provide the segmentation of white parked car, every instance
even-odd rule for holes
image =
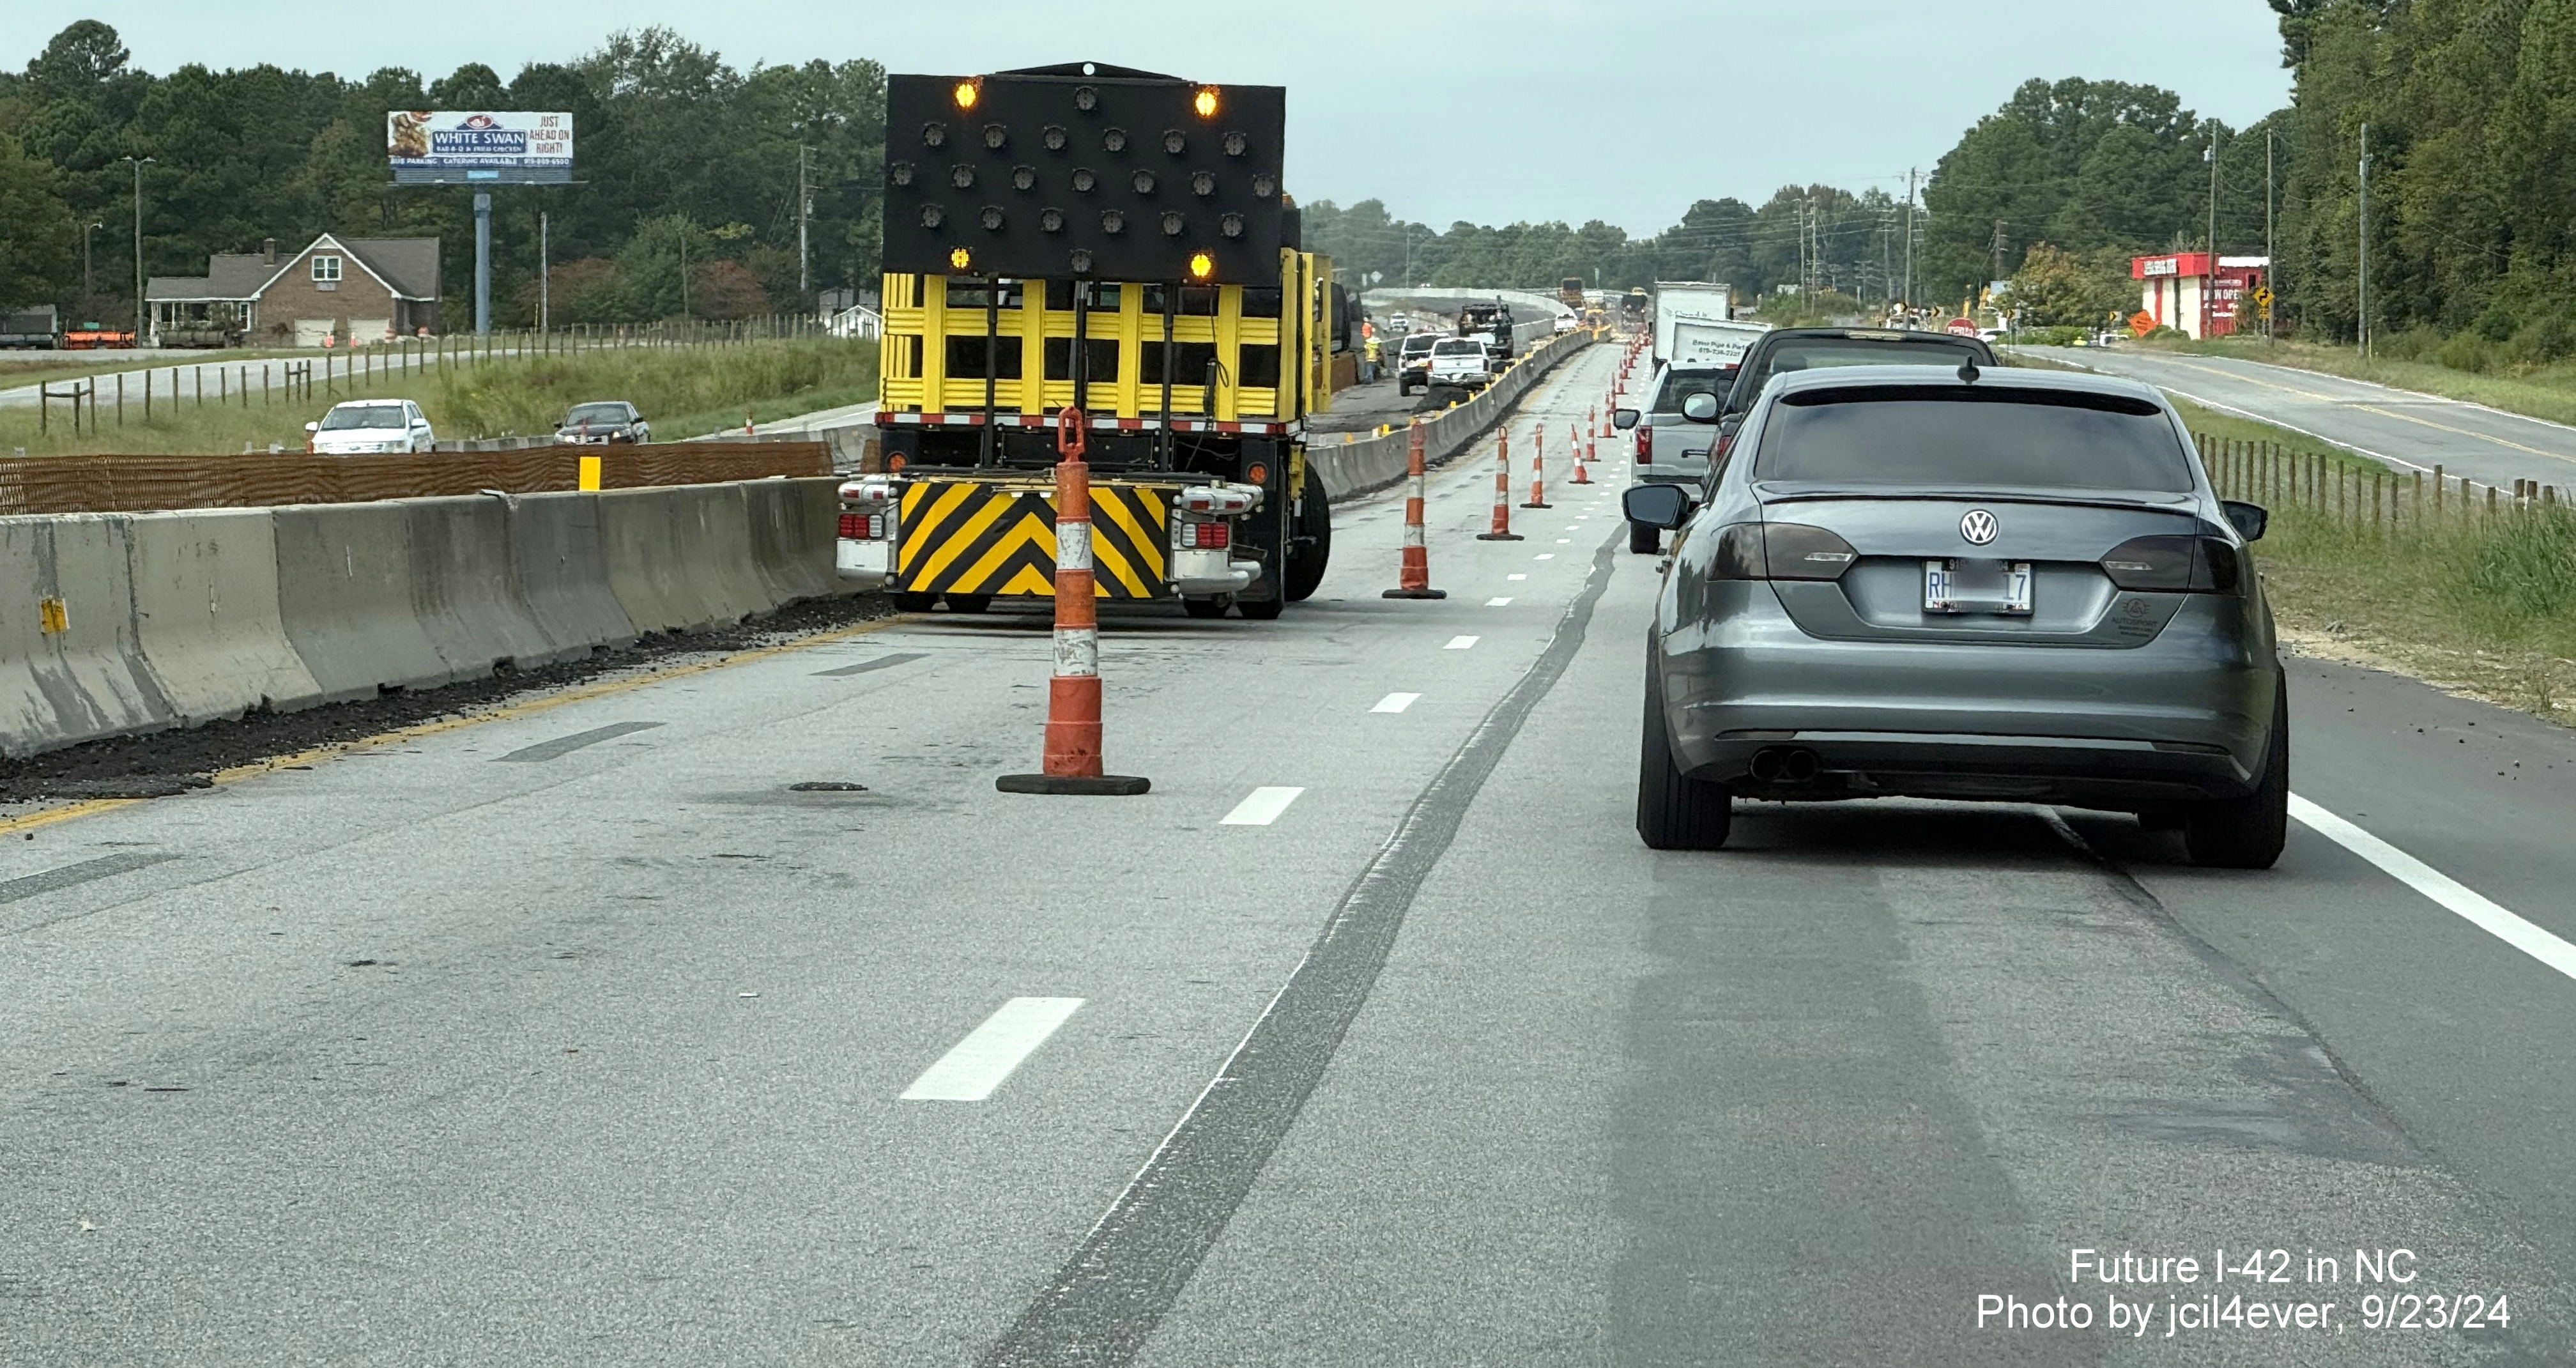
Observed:
[[[384,399],[343,402],[332,407],[320,421],[305,424],[311,448],[316,454],[349,454],[428,451],[435,440],[433,430],[415,401]]]

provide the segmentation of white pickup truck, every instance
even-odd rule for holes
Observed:
[[[1492,378],[1487,346],[1480,336],[1441,338],[1432,348],[1428,373],[1430,384],[1474,389],[1484,387]]]

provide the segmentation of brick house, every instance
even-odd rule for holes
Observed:
[[[280,255],[274,239],[266,240],[260,253],[213,255],[204,278],[152,277],[146,286],[153,337],[184,345],[236,340],[259,347],[378,344],[393,336],[439,331],[440,295],[439,238],[344,239],[326,233],[300,252]]]

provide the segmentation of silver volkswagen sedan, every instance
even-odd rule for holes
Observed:
[[[1772,381],[1705,486],[1642,485],[1625,492],[1628,518],[1677,532],[1648,645],[1638,816],[1640,836],[1654,849],[1716,849],[1728,837],[1732,799],[1824,800],[1896,795],[2056,804],[2133,812],[2152,827],[2179,828],[2197,862],[2245,869],[2271,866],[2284,844],[2288,790],[2287,686],[2247,542],[2262,535],[2264,509],[2217,498],[2197,463],[2183,422],[2155,390],[2128,381],[1970,365],[1802,371]],[[1698,398],[1694,419],[1714,419],[1714,400]]]

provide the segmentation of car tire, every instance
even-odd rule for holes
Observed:
[[[2197,864],[2218,868],[2265,869],[2275,864],[2285,845],[2288,816],[2289,778],[2289,734],[2286,677],[2277,680],[2273,723],[2260,778],[2254,791],[2243,798],[2194,803],[2184,814],[2183,831],[2187,851]]]
[[[952,613],[979,614],[987,612],[993,599],[991,594],[947,592],[943,595],[947,606]]]
[[[1646,524],[1630,522],[1628,526],[1628,550],[1634,554],[1655,554],[1660,550],[1662,529]]]
[[[1673,759],[1664,713],[1659,667],[1649,650],[1642,728],[1636,828],[1645,845],[1655,850],[1714,850],[1723,847],[1731,829],[1732,795],[1723,783],[1691,779],[1680,772]]]
[[[1290,520],[1290,532],[1296,540],[1287,559],[1285,579],[1286,600],[1303,603],[1319,589],[1328,567],[1331,547],[1330,503],[1317,467],[1310,463],[1305,466],[1302,494]]]

